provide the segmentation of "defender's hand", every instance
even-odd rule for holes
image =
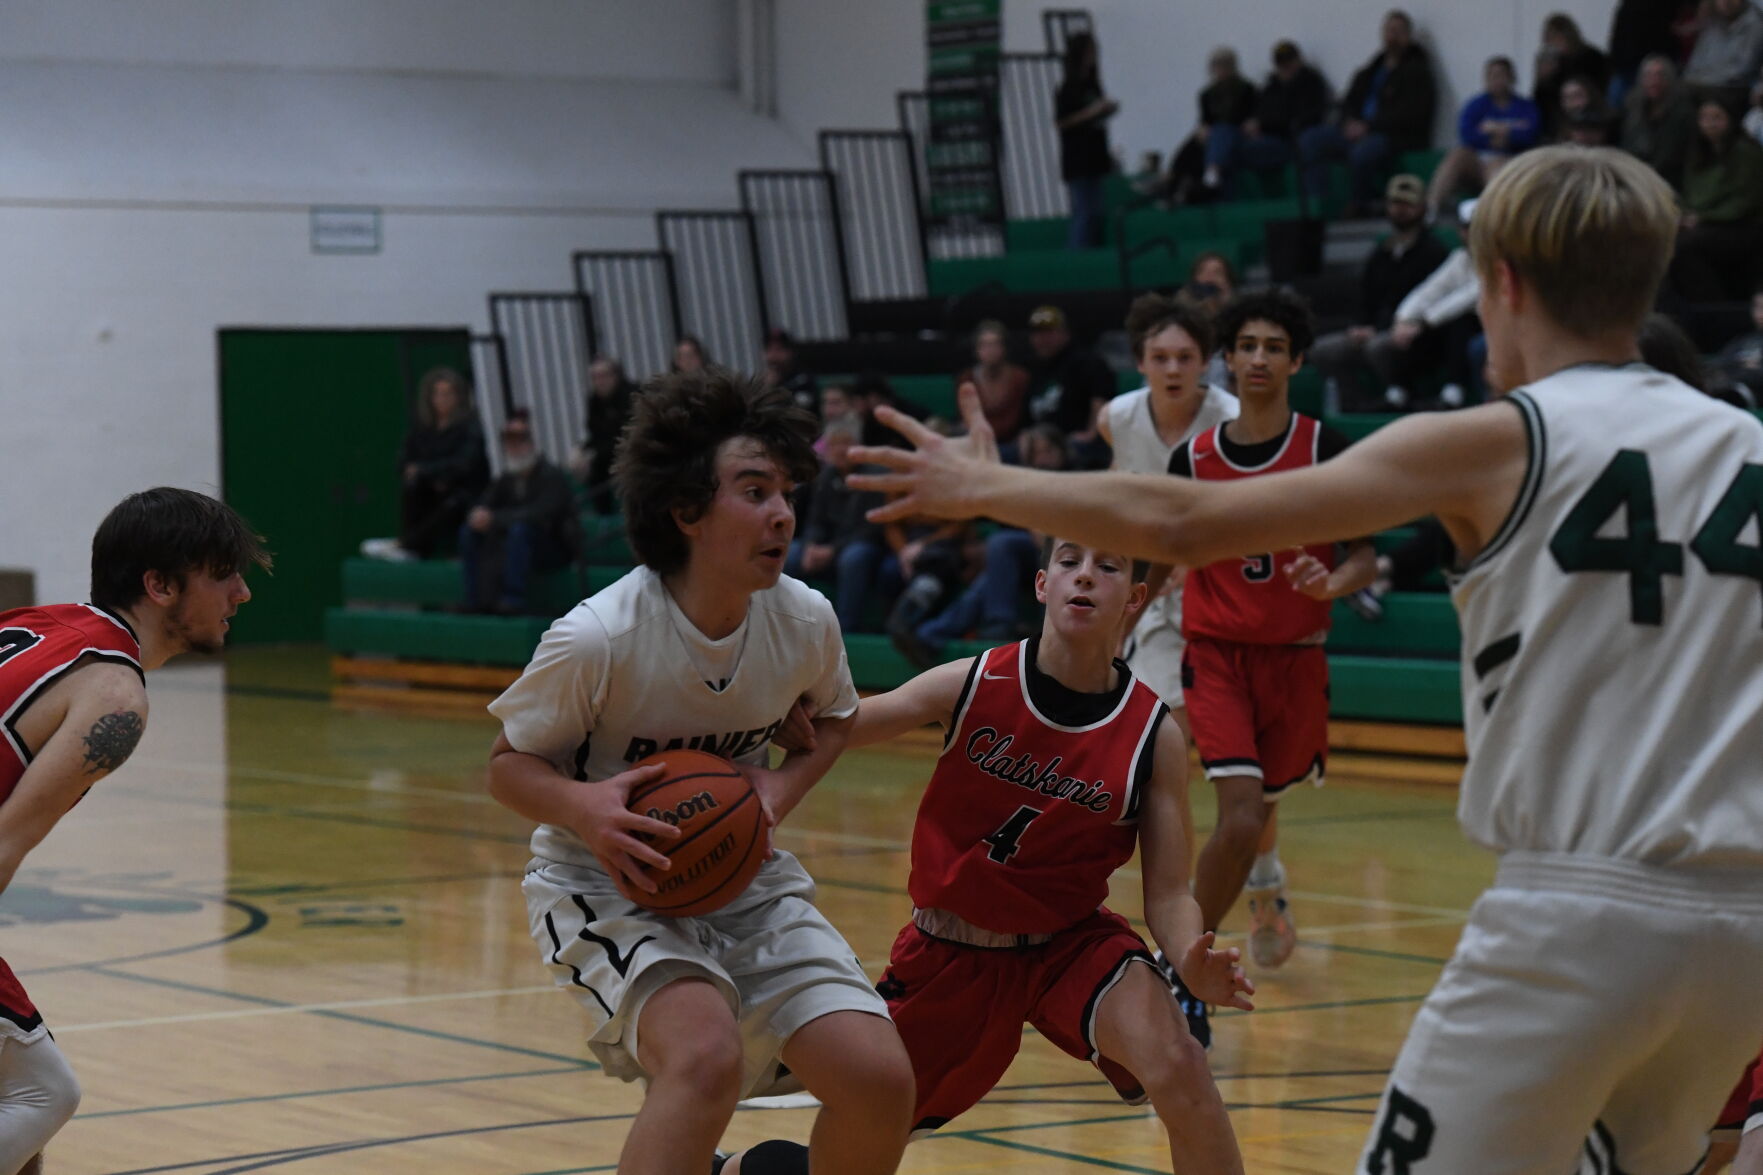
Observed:
[[[976,386],[969,381],[961,385],[958,396],[967,436],[947,439],[898,411],[884,405],[876,410],[876,420],[906,437],[915,448],[909,450],[887,447],[855,447],[850,456],[856,465],[880,465],[891,472],[855,472],[846,480],[853,489],[896,495],[893,500],[868,512],[869,520],[882,523],[914,517],[965,518],[974,514],[969,494],[974,478],[999,461],[995,436],[984,416]]]

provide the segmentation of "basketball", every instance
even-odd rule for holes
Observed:
[[[745,890],[764,860],[764,820],[761,802],[745,777],[728,761],[702,751],[677,750],[650,755],[631,766],[666,764],[668,774],[633,789],[627,802],[630,811],[677,826],[682,831],[679,839],[655,846],[671,861],[668,871],[652,874],[659,889],[654,893],[641,892],[615,876],[620,893],[649,911],[677,917],[707,914],[723,907]]]

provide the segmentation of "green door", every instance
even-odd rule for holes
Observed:
[[[396,461],[418,382],[430,367],[442,364],[470,372],[469,333],[461,330],[226,329],[219,332],[223,497],[263,535],[275,558],[274,574],[249,577],[254,599],[235,616],[230,636],[235,643],[315,642],[321,639],[324,608],[340,603],[340,561],[355,553],[364,538],[397,534],[400,480]]]

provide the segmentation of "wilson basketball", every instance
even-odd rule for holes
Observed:
[[[672,916],[704,915],[723,907],[745,890],[764,860],[764,821],[761,801],[744,776],[726,760],[701,751],[677,750],[650,755],[631,766],[665,763],[668,774],[633,789],[627,802],[630,811],[677,826],[682,831],[678,839],[655,845],[671,862],[666,872],[651,872],[659,890],[652,894],[632,888],[615,876],[620,892],[645,909]]]

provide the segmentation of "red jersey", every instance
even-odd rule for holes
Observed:
[[[1281,552],[1224,560],[1191,570],[1182,590],[1182,633],[1190,640],[1197,636],[1248,644],[1282,645],[1317,644],[1324,640],[1331,623],[1331,602],[1312,599],[1291,588],[1284,569],[1299,557],[1295,549]],[[1267,442],[1275,450],[1270,458],[1252,466],[1239,463],[1226,454],[1221,424],[1194,437],[1185,448],[1186,468],[1181,468],[1182,450],[1171,463],[1171,471],[1203,480],[1227,481],[1308,467],[1329,456],[1319,421],[1294,412],[1282,443]],[[1334,544],[1308,546],[1302,549],[1332,569],[1337,560]]]
[[[31,761],[31,753],[17,730],[19,719],[31,704],[84,658],[123,663],[140,671],[140,648],[134,633],[123,620],[104,610],[81,603],[24,608],[0,613],[0,804],[5,804]],[[9,967],[0,959],[0,1033],[33,1037],[41,1027],[42,1019]]]
[[[917,908],[948,910],[975,926],[1005,934],[1056,933],[1097,912],[1107,895],[1109,876],[1130,859],[1136,845],[1139,802],[1152,770],[1155,736],[1168,708],[1118,660],[1119,696],[1106,716],[1082,726],[1062,725],[1038,707],[1030,692],[1033,640],[992,649],[977,658],[963,688],[941,756],[929,782],[914,824],[909,892]]]

